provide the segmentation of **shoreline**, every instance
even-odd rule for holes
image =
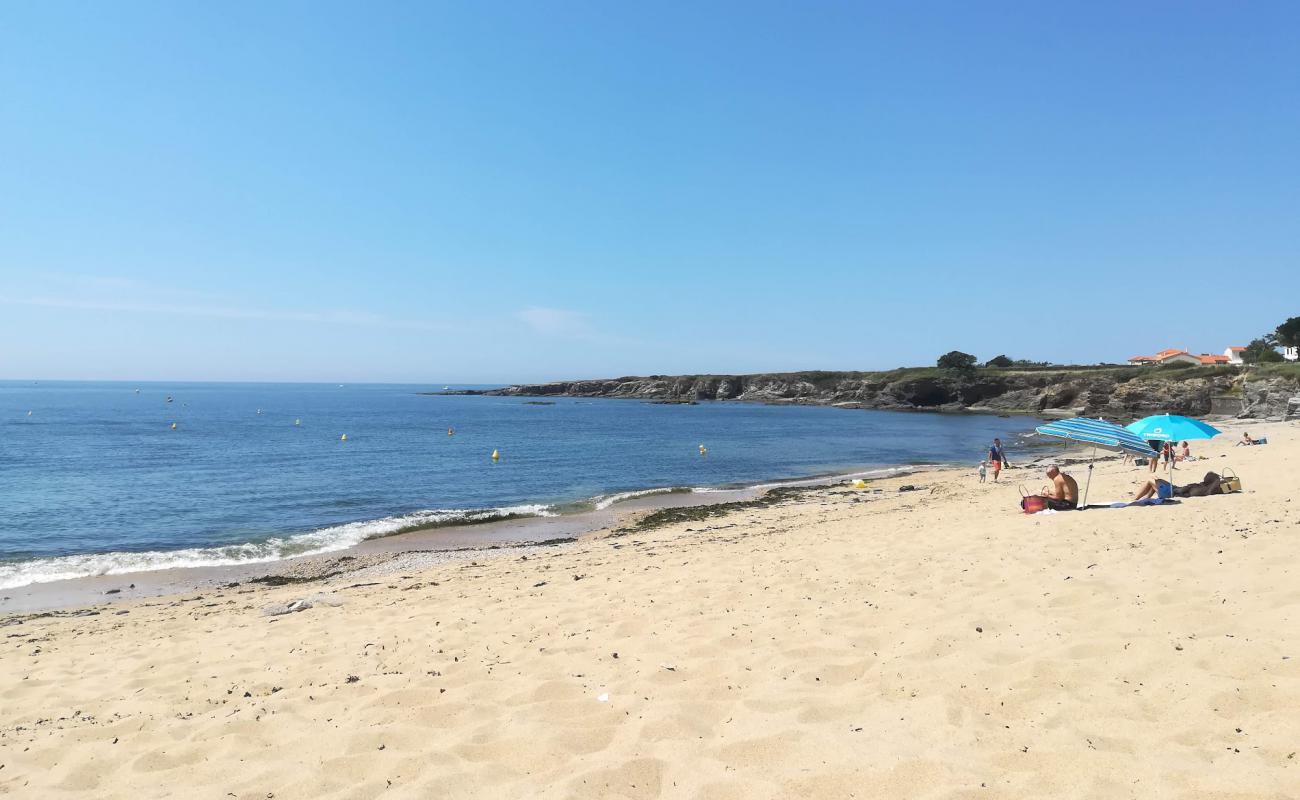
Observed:
[[[964,469],[965,465],[950,463],[863,466],[806,476],[765,479],[752,484],[692,487],[655,487],[608,492],[577,501],[550,503],[523,503],[513,507],[461,510],[462,520],[412,525],[363,539],[343,547],[283,557],[218,564],[173,565],[151,569],[112,571],[39,581],[0,589],[0,616],[118,603],[134,598],[158,597],[236,583],[314,580],[369,569],[411,553],[421,554],[425,565],[458,553],[526,548],[576,540],[590,534],[623,526],[628,520],[667,508],[712,506],[754,499],[775,488],[831,485],[860,477],[871,480],[915,474],[919,472]],[[1029,434],[1019,444],[1021,456],[1014,468],[1023,469],[1054,461],[1067,465],[1087,459],[1034,454],[1056,443]],[[380,523],[405,517],[398,515],[372,520],[360,520],[310,532]],[[960,411],[896,410],[902,413],[984,413]],[[517,508],[552,510],[548,512],[512,513]],[[724,401],[784,405],[754,400]],[[156,551],[160,556],[182,551]],[[1045,420],[1053,415],[1037,414]],[[609,398],[642,401],[638,398]]]
[[[0,589],[0,617],[104,604],[115,605],[126,601],[203,590],[234,583],[258,582],[276,585],[314,581],[378,567],[409,554],[420,554],[424,564],[456,558],[459,553],[490,553],[498,550],[527,548],[580,540],[585,535],[626,525],[631,520],[662,509],[711,506],[756,499],[772,489],[807,486],[826,486],[860,477],[871,480],[908,475],[927,469],[941,469],[952,466],[919,464],[861,468],[802,477],[772,479],[742,486],[650,488],[607,493],[573,503],[547,505],[546,508],[581,509],[548,514],[519,514],[447,524],[418,525],[366,539],[338,549],[267,560],[254,560],[225,564],[174,565],[154,569],[118,571],[40,581]],[[346,525],[365,525],[376,521],[364,520]]]

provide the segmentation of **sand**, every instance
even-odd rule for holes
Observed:
[[[1194,449],[1210,458],[1187,466],[1180,478],[1232,465],[1246,482],[1242,494],[1183,501],[1177,506],[1025,516],[1017,511],[1017,483],[1040,486],[1041,475],[1012,469],[1000,485],[977,483],[973,470],[933,471],[874,483],[881,493],[828,487],[780,504],[644,532],[592,535],[575,544],[473,556],[396,574],[378,572],[274,589],[239,587],[93,608],[97,615],[0,618],[0,794],[28,797],[343,798],[347,797],[807,798],[1300,798],[1300,500],[1300,426],[1252,424],[1266,447],[1231,448],[1237,430]],[[1091,485],[1094,500],[1126,498],[1146,469],[1099,462]],[[271,618],[263,608],[318,594],[341,603]]]

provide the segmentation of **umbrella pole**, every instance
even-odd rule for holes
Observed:
[[[1092,455],[1092,459],[1088,466],[1088,473],[1085,488],[1082,507],[1086,509],[1089,489],[1094,466],[1092,462],[1095,461],[1096,447],[1094,444],[1094,449]]]

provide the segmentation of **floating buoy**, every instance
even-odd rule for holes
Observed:
[[[340,438],[341,441],[346,441],[349,439],[348,438],[347,434],[342,434]]]
[[[295,419],[294,421],[294,425],[296,426],[300,426],[301,424],[301,420],[299,419]]]
[[[173,422],[170,426],[171,430],[176,430],[178,427],[177,423]]]
[[[499,460],[500,456],[498,450],[494,449],[491,455],[491,459],[495,461]]]

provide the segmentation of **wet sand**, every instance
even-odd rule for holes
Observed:
[[[294,581],[374,567],[407,554],[418,554],[425,564],[466,551],[491,551],[571,540],[592,532],[615,527],[659,509],[713,505],[751,499],[773,486],[817,486],[834,484],[850,477],[907,474],[912,468],[891,466],[846,474],[785,480],[753,486],[702,491],[643,494],[601,508],[549,517],[526,517],[460,525],[447,525],[376,538],[336,551],[281,560],[230,565],[176,568],[84,577],[0,589],[0,614],[24,613],[123,601],[190,591],[201,591],[253,580],[275,582],[276,577]]]

